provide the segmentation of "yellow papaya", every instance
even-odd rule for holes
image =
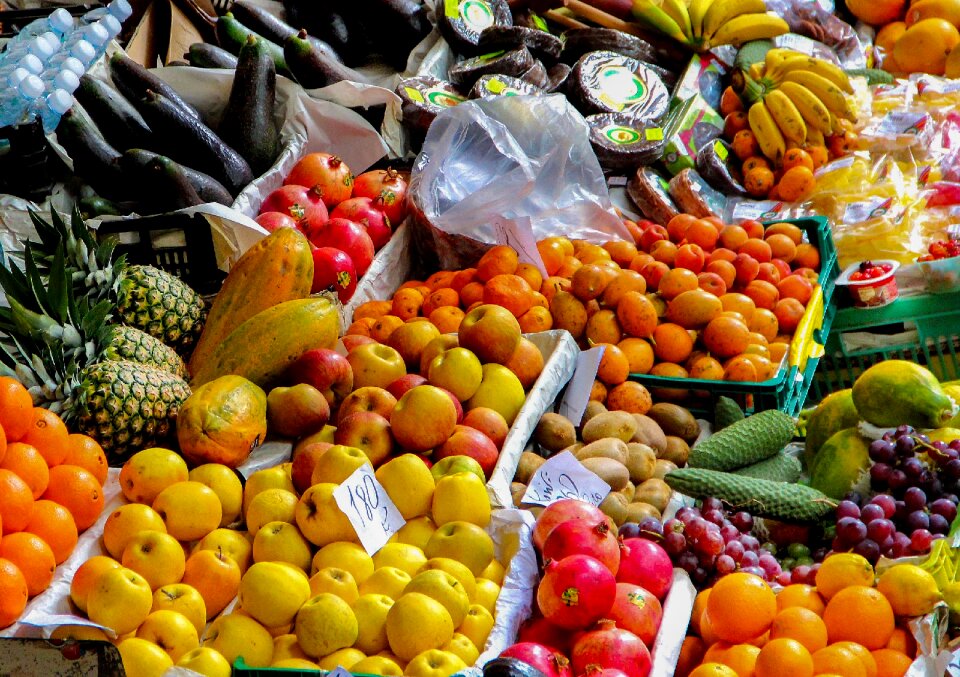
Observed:
[[[874,425],[885,428],[904,424],[919,428],[939,428],[955,415],[955,403],[943,390],[935,375],[922,366],[903,360],[885,360],[867,369],[856,381],[852,390],[853,402],[861,418]]]
[[[859,491],[866,492],[869,488],[869,469],[871,465],[868,453],[869,449],[869,441],[859,435],[857,428],[849,428],[833,434],[821,447],[809,471],[810,479],[810,486],[836,499],[840,499],[850,491]]]
[[[180,409],[177,420],[177,436],[182,454],[190,464],[218,463],[232,467],[238,467],[264,439],[267,431],[266,408],[266,394],[259,386],[240,376],[226,375],[195,388]]]
[[[829,394],[819,403],[807,421],[804,455],[804,463],[808,468],[812,466],[813,460],[820,448],[832,435],[846,428],[854,427],[858,424],[860,417],[853,402],[852,389],[846,389]]]

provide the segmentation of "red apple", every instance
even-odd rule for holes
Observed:
[[[359,388],[348,395],[341,404],[338,414],[338,422],[343,420],[351,414],[362,411],[375,412],[388,419],[397,402],[397,398],[391,393],[381,387],[368,386]]]
[[[433,457],[435,462],[451,456],[468,456],[475,459],[480,465],[488,480],[497,462],[499,455],[496,445],[483,433],[473,428],[462,425],[457,425],[448,440],[435,450]]]
[[[348,416],[340,421],[335,433],[334,439],[335,443],[362,449],[375,467],[382,463],[390,456],[394,445],[390,423],[385,417],[371,411],[359,411]]]
[[[347,303],[352,297],[355,292],[358,279],[358,275],[351,257],[345,251],[332,247],[319,247],[313,250],[314,270],[314,275],[311,293],[315,293],[331,288],[335,290],[341,303]]]
[[[329,220],[324,226],[317,228],[311,227],[306,233],[309,240],[318,247],[331,247],[342,250],[348,254],[355,265],[358,276],[362,277],[372,262],[374,255],[374,246],[371,238],[362,225],[346,219],[337,218]]]
[[[467,412],[463,420],[463,425],[476,429],[491,439],[498,449],[501,449],[509,431],[509,427],[506,421],[500,413],[487,407],[477,407]]]
[[[291,467],[291,478],[295,487],[300,494],[312,485],[312,474],[318,459],[333,445],[326,442],[314,442],[303,447],[294,455]]]
[[[360,224],[366,229],[373,242],[375,250],[382,248],[389,240],[392,234],[390,221],[386,214],[373,206],[373,200],[367,197],[354,197],[340,203],[330,214],[331,218],[343,218]]]
[[[442,391],[448,395],[453,403],[456,411],[457,417],[456,422],[458,424],[462,423],[464,417],[464,413],[461,402],[458,399],[452,392],[446,389],[437,387]]]
[[[289,367],[286,374],[287,380],[293,384],[306,383],[323,392],[329,403],[333,405],[347,396],[353,389],[353,370],[347,358],[333,350],[324,348],[307,350]]]
[[[399,399],[406,392],[412,388],[427,383],[427,379],[419,374],[408,374],[397,379],[390,384],[386,388],[395,398]]]
[[[351,352],[358,347],[362,345],[376,343],[376,340],[371,337],[358,334],[351,335],[346,335],[341,338],[343,344],[348,353]]]
[[[293,218],[302,229],[320,228],[329,220],[328,211],[319,194],[312,190],[298,185],[285,185],[270,193],[261,205],[260,213],[271,212],[280,212]]]
[[[298,224],[296,220],[289,215],[285,213],[274,211],[262,213],[256,217],[255,221],[267,231],[272,232],[283,227],[297,228]]]

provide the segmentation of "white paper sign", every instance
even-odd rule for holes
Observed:
[[[327,673],[326,677],[354,677],[351,673],[341,666],[338,665],[335,669]]]
[[[497,217],[493,224],[498,243],[510,246],[517,251],[519,262],[535,265],[544,278],[549,277],[537,248],[530,217],[523,216],[516,219],[508,219],[501,217]]]
[[[604,346],[597,346],[580,353],[577,359],[577,366],[564,395],[559,408],[559,413],[569,419],[575,426],[579,426],[586,408],[593,383],[604,352]]]
[[[364,548],[371,556],[384,546],[392,535],[404,526],[406,522],[384,488],[375,477],[372,467],[367,464],[359,468],[334,490],[333,496],[339,508],[347,517],[357,533]]]
[[[570,452],[565,451],[545,461],[534,474],[523,497],[522,502],[545,506],[562,499],[578,499],[598,506],[611,491],[610,486],[594,473],[585,468]]]

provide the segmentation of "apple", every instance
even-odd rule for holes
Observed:
[[[298,493],[303,493],[311,484],[311,478],[318,459],[334,444],[325,442],[314,442],[302,448],[294,455],[291,467],[291,477]]]
[[[356,267],[352,259],[346,252],[334,247],[318,247],[312,251],[314,266],[314,275],[310,293],[316,293],[326,290],[335,290],[341,303],[347,303],[355,293],[359,277]]]
[[[394,436],[398,444],[407,451],[422,452],[438,447],[449,438],[457,424],[457,412],[451,395],[437,387],[428,385],[421,385],[413,388],[402,396],[393,411],[390,421]]]
[[[456,413],[456,421],[458,425],[463,421],[464,413],[463,406],[456,396],[452,392],[441,387],[437,388],[446,393],[453,403]]]
[[[203,646],[217,650],[231,665],[242,655],[246,664],[252,667],[266,667],[270,665],[273,653],[273,639],[268,630],[251,617],[237,612],[217,617],[210,626],[205,636]]]
[[[398,399],[409,390],[416,386],[426,384],[428,379],[418,374],[408,374],[390,383],[386,388],[394,397]]]
[[[331,247],[342,250],[348,254],[355,265],[358,276],[362,277],[372,263],[374,252],[374,247],[372,239],[362,225],[346,219],[339,218],[330,220],[320,228],[311,228],[306,234],[309,240],[318,247]]]
[[[299,357],[287,370],[286,379],[289,384],[307,383],[322,392],[330,406],[336,405],[353,390],[353,370],[346,358],[335,350],[327,348],[312,348]]]
[[[518,345],[521,335],[521,330],[518,322],[511,312],[500,306],[485,304],[473,309],[463,318],[458,331],[459,345],[475,353],[482,362],[504,364],[511,358]]]
[[[260,563],[272,562],[277,563],[287,563],[298,569],[305,571],[309,569],[312,555],[310,544],[300,532],[296,525],[285,521],[275,520],[260,525],[254,537],[253,544],[253,554],[255,562]],[[291,498],[295,510],[296,496]]]
[[[124,669],[124,674],[137,675],[163,675],[168,669],[174,665],[169,655],[157,645],[145,639],[131,636],[117,643],[117,647]],[[68,647],[63,647],[64,657],[68,654]]]
[[[348,416],[340,421],[335,434],[335,443],[360,448],[368,457],[371,463],[376,466],[385,461],[390,455],[394,446],[390,421],[382,415],[369,411],[359,411]]]
[[[492,440],[499,450],[501,449],[509,432],[509,427],[506,421],[500,413],[487,407],[477,407],[464,414],[463,425],[479,430]]]
[[[382,248],[389,240],[392,234],[390,221],[386,214],[373,206],[373,201],[368,197],[354,197],[338,204],[330,214],[331,218],[342,218],[358,223],[363,226],[371,237],[376,250]]]
[[[133,536],[128,542],[122,553],[121,562],[123,566],[139,574],[149,583],[152,591],[166,585],[180,582],[183,576],[185,564],[185,552],[177,539],[166,533],[153,530],[144,530]]]
[[[245,532],[232,529],[220,528],[213,531],[198,542],[194,548],[191,556],[202,550],[207,550],[222,554],[226,558],[236,563],[240,572],[245,572],[252,560],[252,537]]]
[[[215,492],[220,501],[222,515],[220,527],[226,527],[237,521],[240,516],[242,504],[243,490],[240,473],[233,468],[221,464],[209,463],[192,468],[188,476],[188,480],[200,482]]]
[[[199,647],[199,640],[198,633],[194,625],[184,614],[170,610],[160,610],[151,612],[137,631],[137,637],[153,642],[165,650],[174,662],[178,661],[184,654]]]
[[[191,670],[207,677],[230,677],[232,670],[230,663],[217,651],[209,647],[200,647],[183,655],[175,666]]]
[[[287,227],[297,229],[297,221],[288,214],[274,211],[275,212],[266,212],[262,213],[256,217],[255,221],[270,233],[282,227]]]
[[[344,347],[348,353],[353,351],[357,346],[373,343],[377,343],[377,341],[371,337],[360,334],[354,334],[350,335],[346,335],[341,338],[341,342],[343,343]]]
[[[431,384],[448,390],[454,394],[459,401],[465,401],[471,398],[479,387],[482,380],[482,365],[476,355],[465,348],[458,347],[449,349],[433,359],[428,366],[427,377]]]
[[[330,419],[330,405],[321,391],[306,383],[302,383],[289,387],[279,386],[271,390],[267,398],[267,415],[269,430],[281,436],[296,439],[322,429]]]
[[[419,372],[424,375],[428,374],[429,365],[435,358],[447,350],[459,346],[458,335],[444,334],[431,341],[424,349],[421,358]]]
[[[446,456],[441,460],[436,460],[430,469],[436,482],[443,477],[456,474],[462,472],[468,472],[474,474],[482,481],[486,482],[484,470],[476,459],[470,456],[462,455]]]
[[[384,388],[392,382],[407,373],[405,363],[401,355],[394,349],[388,346],[377,343],[373,343],[359,346],[348,354],[347,359],[353,370],[355,388],[361,388],[367,386],[373,386]]]
[[[485,435],[476,429],[457,424],[452,435],[439,447],[435,451],[433,457],[437,462],[449,457],[467,456],[476,460],[480,464],[486,479],[490,477],[499,457],[499,453],[495,444]]]
[[[203,598],[195,587],[182,583],[175,583],[158,588],[154,593],[151,613],[162,610],[169,610],[179,612],[189,619],[200,635],[206,627],[206,606]]]
[[[397,402],[397,398],[387,390],[381,387],[367,386],[356,390],[346,397],[341,404],[338,415],[338,424],[351,414],[363,411],[376,413],[388,418],[392,412]]]
[[[512,371],[499,364],[489,363],[483,365],[483,378],[480,386],[475,394],[465,405],[468,411],[478,407],[490,408],[501,414],[508,425],[512,424],[525,402],[526,394],[518,377]]]
[[[409,370],[416,370],[420,365],[422,355],[427,345],[440,336],[440,332],[433,323],[423,318],[419,318],[401,325],[391,333],[387,343],[401,354]]]
[[[298,228],[305,230],[319,228],[327,222],[329,217],[327,208],[324,204],[319,194],[312,190],[299,185],[286,185],[275,190],[267,196],[260,208],[260,213],[271,212],[279,212],[289,216],[296,221]]]
[[[98,577],[86,600],[88,618],[96,624],[110,628],[118,635],[124,635],[137,629],[149,614],[152,607],[153,593],[149,584],[140,574],[124,566],[104,572]]]

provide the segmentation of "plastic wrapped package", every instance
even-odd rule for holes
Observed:
[[[866,44],[853,27],[836,16],[832,2],[812,2],[808,0],[767,0],[767,10],[781,16],[789,24],[791,32],[819,42],[832,49],[842,67],[852,69],[869,67],[867,49],[872,43]],[[796,49],[795,45],[786,45]]]
[[[860,131],[861,144],[865,144],[872,151],[896,151],[916,146],[925,147],[931,144],[936,134],[936,126],[930,113],[922,107],[914,106],[892,110],[880,118],[876,118]]]

